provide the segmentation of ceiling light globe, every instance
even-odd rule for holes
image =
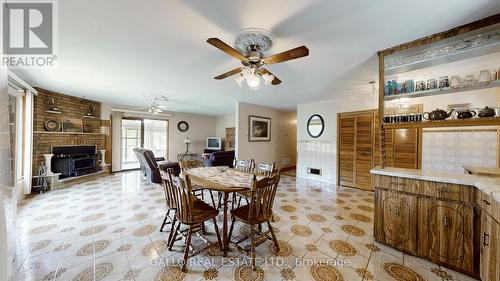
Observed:
[[[255,75],[248,75],[246,79],[248,87],[253,90],[258,90],[260,87],[260,79]]]

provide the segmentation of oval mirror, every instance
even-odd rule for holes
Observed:
[[[319,115],[317,114],[313,114],[309,119],[307,125],[307,130],[309,135],[313,138],[317,138],[321,136],[324,130],[324,122],[323,118]]]

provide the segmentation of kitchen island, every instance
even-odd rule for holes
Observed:
[[[375,204],[375,225],[374,234],[376,241],[382,243],[409,254],[421,257],[436,263],[464,273],[481,280],[500,280],[500,197],[500,178],[466,174],[460,175],[429,171],[395,168],[376,168],[370,171],[374,176]]]

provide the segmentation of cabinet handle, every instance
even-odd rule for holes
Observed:
[[[400,207],[395,207],[392,209],[391,207],[390,211],[394,213],[395,215],[399,215],[400,213]]]
[[[449,221],[447,216],[445,216],[443,220],[443,224],[445,227],[449,227],[448,226]]]
[[[482,202],[486,205],[491,205],[491,203],[486,200],[482,200]]]
[[[483,246],[489,246],[489,237],[490,235],[486,233],[483,233]]]

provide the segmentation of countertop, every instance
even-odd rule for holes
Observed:
[[[390,176],[422,180],[447,183],[474,186],[483,192],[489,194],[498,203],[500,203],[500,178],[473,175],[469,174],[454,174],[442,172],[430,171],[426,171],[409,169],[387,167],[385,168],[375,168],[371,170],[371,174]]]
[[[489,176],[487,175],[494,176],[500,176],[500,168],[490,168],[474,166],[463,166],[464,169],[472,174],[479,175],[484,175]]]

